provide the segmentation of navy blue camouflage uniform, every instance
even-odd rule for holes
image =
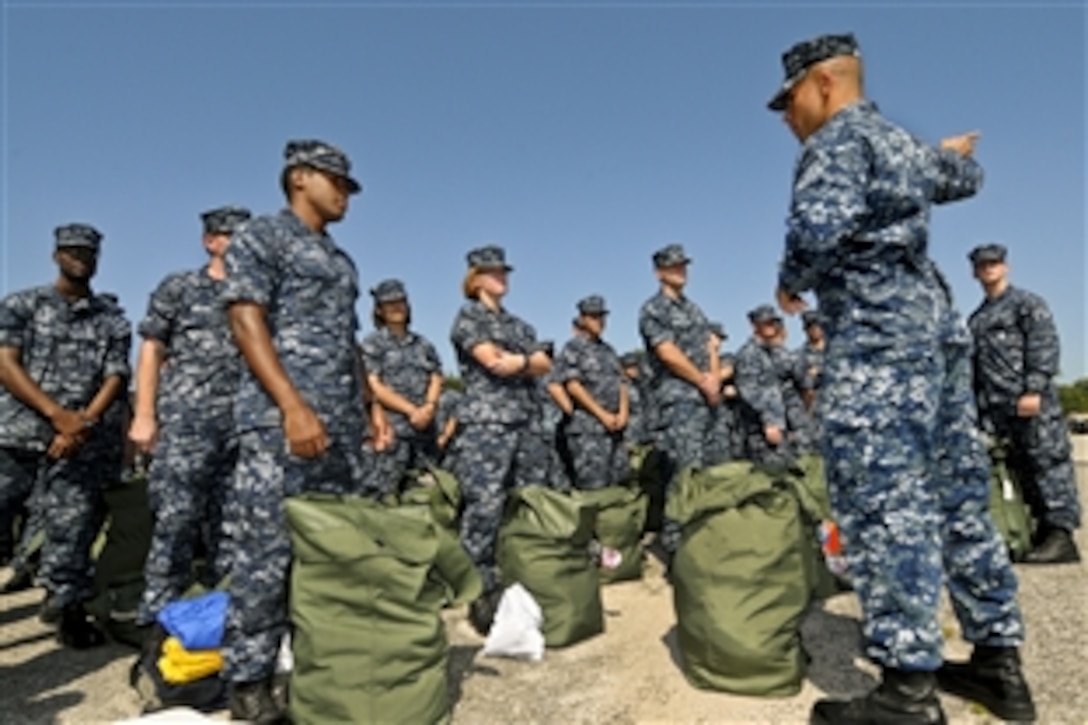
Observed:
[[[743,404],[736,388],[735,370],[736,366],[736,355],[729,353],[720,354],[721,369],[733,369],[733,374],[723,380],[722,391],[722,402],[718,408],[714,434],[715,444],[723,447],[723,460],[745,459],[746,455],[746,440],[741,408]]]
[[[575,487],[586,490],[599,489],[620,483],[628,475],[629,461],[622,431],[608,431],[599,419],[580,405],[573,397],[575,408],[564,434],[571,457]],[[597,404],[610,413],[619,414],[622,390],[628,386],[618,356],[608,343],[585,334],[581,334],[572,338],[564,347],[557,362],[558,378],[566,385],[577,380]]]
[[[786,403],[783,396],[783,388],[779,371],[781,366],[775,362],[774,345],[754,335],[736,352],[734,381],[738,392],[738,422],[743,431],[745,446],[745,458],[763,465],[784,465],[792,460],[791,446],[786,436],[788,427]],[[770,306],[763,305],[749,312],[749,318],[753,323],[773,321],[779,318]],[[769,426],[777,427],[783,434],[783,442],[774,446],[766,440],[765,429]]]
[[[234,405],[235,426],[239,436],[239,453],[231,494],[238,517],[231,528],[233,560],[225,641],[225,678],[236,683],[264,680],[272,675],[280,642],[288,627],[286,582],[291,550],[283,504],[286,497],[312,491],[375,496],[362,460],[362,444],[368,428],[363,396],[364,384],[354,336],[359,327],[355,309],[358,292],[357,270],[350,256],[328,235],[312,231],[288,208],[278,214],[258,217],[246,223],[234,236],[226,253],[227,281],[223,296],[224,303],[251,303],[264,307],[273,347],[288,378],[324,427],[331,444],[322,456],[308,460],[289,453],[281,412],[249,367],[244,364]],[[347,176],[350,166],[342,152],[319,141],[289,142],[285,153],[287,168],[303,164],[324,169],[349,180],[352,190],[360,187]]]
[[[794,354],[797,367],[795,377],[801,392],[805,410],[808,417],[812,451],[819,452],[822,429],[815,404],[820,386],[821,371],[824,365],[825,347],[817,346],[807,339],[804,344],[795,350]],[[813,325],[823,326],[822,318],[817,311],[807,310],[802,314],[806,331]]]
[[[433,375],[441,375],[441,363],[433,343],[409,329],[404,336],[399,336],[384,326],[363,338],[361,346],[363,365],[367,375],[375,375],[387,387],[416,406],[424,405]],[[373,465],[371,475],[384,492],[396,491],[407,471],[432,465],[437,461],[436,432],[434,421],[422,431],[413,427],[407,415],[387,408],[387,414],[394,433],[394,443],[387,449],[373,454]],[[377,303],[408,299],[399,280],[385,280],[371,292]]]
[[[801,394],[803,382],[799,360],[796,354],[781,344],[774,344],[769,350],[777,372],[786,418],[786,432],[789,448],[794,455],[801,455],[812,450],[814,442],[814,435],[812,419],[805,405]]]
[[[1058,368],[1060,353],[1057,331],[1049,308],[1039,296],[1010,285],[1004,292],[995,298],[984,300],[969,318],[969,325],[974,341],[973,372],[981,426],[990,435],[1012,443],[1011,460],[1024,475],[1025,495],[1038,518],[1050,527],[1073,531],[1080,526],[1081,516],[1069,439],[1054,381]],[[1042,401],[1040,415],[1026,418],[1016,415],[1017,399],[1030,392],[1039,395]]]
[[[554,490],[567,491],[572,488],[572,465],[566,438],[566,429],[570,419],[551,394],[549,387],[562,382],[557,378],[557,364],[549,373],[541,377],[537,385],[536,392],[539,402],[539,410],[532,423],[539,431],[542,443],[548,457],[546,480],[547,485]]]
[[[45,536],[39,576],[59,608],[84,601],[94,595],[90,548],[103,519],[101,492],[108,478],[119,473],[121,455],[117,445],[118,432],[109,428],[117,420],[104,416],[73,455],[56,460],[45,453],[56,434],[48,420],[0,387],[0,512],[11,512],[24,503],[39,480],[37,510],[41,512]],[[53,402],[75,412],[85,409],[110,378],[121,377],[123,391],[130,376],[128,357],[131,345],[131,326],[113,295],[96,294],[70,302],[51,284],[12,293],[0,302],[0,346],[19,349],[22,369]],[[57,247],[82,246],[98,250],[102,235],[87,225],[72,224],[56,229]]]
[[[461,528],[462,543],[483,577],[485,593],[495,591],[501,583],[496,561],[496,542],[509,489],[517,486],[546,484],[548,459],[541,428],[536,422],[541,411],[539,382],[528,376],[499,377],[476,361],[472,351],[480,344],[491,343],[508,353],[529,355],[541,350],[533,327],[503,308],[492,310],[479,300],[469,300],[461,307],[452,325],[451,338],[466,391],[457,413],[462,426],[456,441],[452,472],[461,484],[464,500]],[[499,247],[486,247],[469,252],[469,265],[478,268],[505,264],[505,252]]]
[[[956,614],[968,642],[997,646],[1019,646],[1024,630],[1015,597],[1016,580],[1006,551],[988,513],[989,461],[976,427],[976,411],[971,390],[969,336],[940,275],[927,253],[930,206],[972,196],[981,186],[982,170],[974,160],[928,145],[883,118],[873,103],[863,100],[845,107],[805,141],[796,167],[779,286],[788,295],[814,290],[826,321],[827,347],[818,405],[824,428],[823,447],[832,504],[843,538],[852,583],[861,600],[867,655],[888,669],[933,671],[942,663],[942,638],[937,616],[942,580],[946,580]]]
[[[458,410],[464,395],[461,391],[450,388],[444,388],[440,394],[435,419],[436,436],[441,436],[451,420],[456,421],[453,433],[442,449],[438,451],[438,461],[442,467],[447,468],[451,465],[453,458],[451,453],[460,429],[460,420]]]
[[[213,278],[206,267],[168,275],[151,295],[146,315],[137,328],[140,337],[161,344],[163,353],[155,410],[159,433],[148,474],[148,498],[155,524],[145,567],[146,584],[138,620],[142,624],[152,623],[160,610],[188,589],[198,542],[203,541],[205,561],[203,584],[213,588],[230,570],[229,542],[224,531],[224,506],[238,456],[232,408],[240,373],[239,353],[232,339],[222,296],[226,281]],[[230,234],[251,215],[241,207],[224,207],[203,213],[204,234]]]
[[[656,346],[670,341],[702,372],[710,371],[709,323],[701,308],[684,295],[674,299],[660,291],[644,303],[640,311],[639,326],[650,367],[656,420],[659,436],[656,442],[665,459],[663,475],[668,498],[678,473],[688,466],[711,466],[719,462],[710,456],[717,449],[713,442],[715,431],[713,412],[699,388],[674,374],[656,354]],[[688,261],[680,245],[670,245],[654,254],[655,265],[659,267]],[[679,543],[680,527],[673,521],[665,519],[660,540],[667,553],[674,552]]]

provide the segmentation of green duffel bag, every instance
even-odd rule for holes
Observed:
[[[631,475],[647,498],[647,510],[644,531],[653,532],[660,531],[663,523],[666,482],[661,477],[663,460],[661,453],[651,445],[640,445],[633,449],[630,455]]]
[[[450,472],[431,465],[425,469],[407,472],[398,494],[387,497],[385,502],[391,505],[420,505],[429,507],[436,524],[455,535],[459,535],[460,513],[463,501],[459,482]]]
[[[115,641],[139,648],[143,637],[136,625],[136,618],[145,587],[144,568],[153,533],[153,518],[149,507],[146,474],[124,475],[119,483],[105,487],[102,494],[107,514],[103,529],[92,548],[92,555],[95,560],[95,595],[85,606],[101,628]]]
[[[1019,480],[1008,463],[1008,441],[996,441],[990,447],[991,468],[989,509],[993,520],[1008,548],[1012,561],[1022,561],[1026,554],[1030,552],[1037,524],[1026,501]]]
[[[597,511],[596,506],[573,495],[534,485],[513,489],[509,494],[506,513],[498,537],[498,559],[505,587],[521,582],[542,609],[544,642],[549,647],[561,647],[573,644],[604,632],[604,620],[598,569],[589,554]]]
[[[640,579],[643,571],[643,553],[642,538],[646,517],[648,499],[637,486],[613,486],[598,490],[572,492],[574,496],[588,502],[598,510],[594,529],[595,537],[601,548],[599,570],[601,584]]]
[[[836,576],[829,567],[825,556],[820,528],[833,521],[823,458],[815,453],[800,457],[796,465],[781,473],[781,480],[790,484],[799,504],[805,533],[804,544],[806,578],[810,584],[810,592],[815,599],[825,599],[850,589],[845,581]]]
[[[807,454],[798,460],[793,474],[798,484],[797,488],[799,499],[804,509],[815,518],[823,520],[833,520],[824,460],[820,454]]]
[[[451,708],[447,686],[448,643],[440,612],[447,605],[464,603],[478,597],[483,589],[479,574],[458,540],[435,521],[428,507],[413,505],[393,507],[358,497],[311,494],[287,499],[285,505],[294,555],[290,583],[293,665],[290,682],[289,715],[293,723],[432,723],[448,721]]]
[[[785,697],[797,694],[801,688],[804,669],[799,627],[809,600],[810,582],[806,574],[805,532],[799,505],[791,485],[753,466],[750,461],[737,461],[703,469],[686,468],[680,474],[667,508],[668,516],[683,525],[683,535],[671,567],[680,654],[684,673],[692,686],[750,696]]]

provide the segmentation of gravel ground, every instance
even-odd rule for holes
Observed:
[[[655,559],[649,560],[644,580],[605,587],[603,595],[608,625],[605,634],[571,648],[549,651],[541,663],[529,663],[485,658],[478,654],[483,641],[468,626],[462,610],[447,612],[452,680],[456,698],[453,725],[504,723],[805,723],[812,703],[824,694],[847,695],[862,693],[874,684],[875,671],[860,655],[858,647],[858,605],[852,594],[842,594],[812,609],[803,626],[805,647],[814,658],[803,691],[795,697],[777,700],[745,698],[697,690],[687,684],[677,664],[671,592]],[[52,632],[36,619],[40,589],[0,598],[0,724],[111,723],[139,716],[139,702],[126,676],[134,658],[130,649],[112,645],[86,652],[64,651],[54,643]],[[1043,724],[1088,723],[1087,666],[1088,638],[1088,565],[1018,568],[1021,601],[1029,634],[1022,654]],[[978,707],[947,697],[944,704],[952,722],[976,724],[998,722]],[[941,610],[949,657],[964,657],[968,651],[946,601]],[[1088,436],[1076,436],[1078,474],[1083,502],[1088,500]],[[1088,537],[1083,529],[1077,534],[1080,548],[1088,554]],[[0,570],[0,582],[10,576],[10,570]]]

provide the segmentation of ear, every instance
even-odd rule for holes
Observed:
[[[815,70],[817,86],[822,98],[828,98],[833,91],[834,83],[834,78],[827,68],[819,68]]]
[[[298,190],[302,188],[304,184],[304,179],[306,174],[310,173],[310,169],[303,167],[296,167],[291,170],[289,177],[291,190]]]

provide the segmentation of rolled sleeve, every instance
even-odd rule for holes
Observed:
[[[455,348],[471,355],[472,351],[477,345],[491,341],[490,327],[482,314],[480,306],[476,305],[466,305],[462,309],[454,323],[451,333],[451,341]]]
[[[131,378],[131,370],[129,362],[129,355],[132,343],[132,326],[124,317],[118,316],[113,322],[111,327],[109,343],[104,362],[103,377],[107,378],[116,375],[126,379]]]
[[[583,381],[583,377],[581,369],[581,355],[574,342],[565,346],[560,355],[558,363],[554,372],[556,380],[562,383],[566,383],[575,380]]]
[[[441,361],[436,349],[433,344],[425,341],[424,359],[427,372],[432,373],[442,373]]]
[[[375,333],[366,337],[359,346],[362,358],[363,368],[368,375],[371,374],[377,375],[380,379],[383,375],[382,360],[383,356],[381,346]]]
[[[28,301],[25,294],[17,293],[9,296],[0,301],[0,347],[9,347],[21,349],[26,345],[26,329],[33,315],[33,304]]]
[[[225,255],[225,263],[227,271],[227,279],[221,298],[228,305],[234,302],[250,302],[267,307],[275,292],[277,276],[276,272],[277,248],[274,237],[267,234],[262,234],[260,228],[247,228],[234,235]]]
[[[646,310],[640,318],[640,332],[646,343],[651,350],[665,342],[676,342],[676,333],[654,310]]]
[[[168,345],[173,333],[174,321],[178,318],[180,298],[176,277],[171,277],[164,281],[152,294],[149,300],[147,312],[137,329],[139,335],[144,338],[157,340]]]

